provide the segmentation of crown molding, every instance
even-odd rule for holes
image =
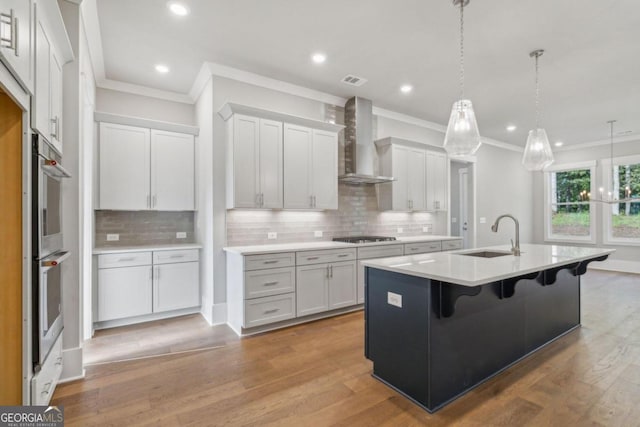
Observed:
[[[579,150],[601,146],[605,146],[611,144],[611,138],[607,138],[588,142],[574,144],[566,146],[560,147],[555,148],[555,151],[559,152]],[[613,142],[615,144],[623,143],[627,142],[640,141],[640,134],[632,134],[618,137],[614,137]]]
[[[422,119],[412,116],[377,107],[373,106],[373,114],[379,116],[398,121],[405,123],[410,124],[429,129],[443,133],[447,132],[446,131],[446,126],[433,122]]]
[[[124,82],[106,79],[96,80],[96,86],[99,88],[106,89],[133,94],[165,100],[181,103],[190,104],[195,103],[188,95],[175,92],[167,91],[148,87]]]
[[[490,138],[481,136],[481,143],[504,149],[515,152],[524,153],[524,147],[517,146],[509,143],[504,142]]]

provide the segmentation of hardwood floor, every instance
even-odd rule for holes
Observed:
[[[640,276],[591,271],[582,280],[582,328],[564,337],[472,391],[435,414],[429,414],[370,376],[372,365],[363,356],[363,314],[359,312],[239,340],[226,340],[220,348],[88,367],[86,380],[60,385],[54,395],[53,404],[65,406],[66,426],[115,425],[205,426],[212,425],[294,425],[403,426],[423,425],[498,426],[637,426],[640,422]],[[229,336],[225,326],[210,328],[211,335]]]

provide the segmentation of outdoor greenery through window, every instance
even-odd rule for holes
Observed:
[[[611,222],[610,235],[612,238],[635,239],[640,239],[640,203],[636,202],[624,202],[611,205]],[[613,172],[613,184],[614,194],[618,194],[618,199],[622,199],[640,196],[640,163],[632,164],[614,165]]]
[[[590,204],[586,197],[584,192],[590,192],[591,186],[592,172],[590,168],[564,171],[550,172],[550,193],[551,201],[550,205],[551,213],[549,233],[552,237],[570,238],[575,237],[589,237],[591,233],[591,215]]]

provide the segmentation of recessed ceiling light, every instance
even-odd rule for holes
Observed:
[[[181,3],[172,1],[167,4],[167,6],[172,13],[178,16],[185,16],[189,14],[190,12],[189,8],[185,5]]]
[[[157,64],[156,66],[155,64],[155,70],[160,73],[164,74],[169,72],[169,68],[165,65],[161,64]]]
[[[327,58],[325,54],[321,53],[316,53],[312,55],[312,58],[313,62],[317,64],[321,64],[325,62]]]
[[[403,93],[407,94],[411,92],[413,90],[413,86],[409,85],[410,84],[405,84],[400,87],[400,91]]]
[[[517,128],[517,126],[513,125],[508,125],[506,128],[507,131],[512,132],[516,130]]]
[[[556,143],[555,141],[555,146],[558,147],[564,146],[562,145],[565,144],[561,141],[557,141]]]

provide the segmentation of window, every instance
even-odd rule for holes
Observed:
[[[604,239],[606,243],[640,245],[640,202],[623,202],[604,206],[604,214],[603,218],[604,228]],[[613,171],[611,170],[610,161],[603,162],[603,180],[604,188],[613,188],[613,192],[618,195],[618,199],[622,199],[640,196],[640,156],[630,156],[628,157],[614,159]],[[613,179],[613,186],[610,184]]]
[[[545,240],[550,241],[579,241],[595,243],[595,212],[588,199],[588,194],[593,192],[595,180],[595,161],[581,164],[552,166],[545,171]]]

